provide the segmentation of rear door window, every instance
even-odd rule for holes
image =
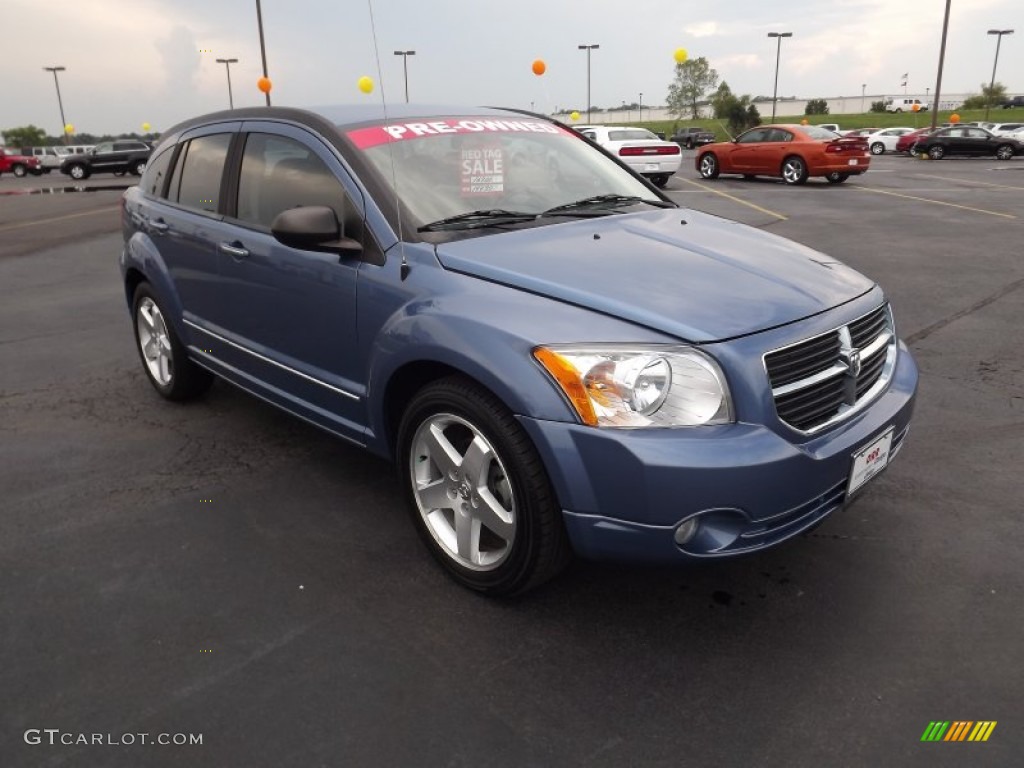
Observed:
[[[197,137],[187,142],[180,153],[168,193],[168,199],[190,208],[213,213],[218,212],[221,182],[232,134],[228,133],[221,133]]]

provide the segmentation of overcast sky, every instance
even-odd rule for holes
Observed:
[[[586,104],[586,55],[576,45],[597,43],[601,49],[592,52],[592,104],[604,107],[637,101],[662,105],[673,74],[673,51],[684,46],[692,57],[705,56],[736,93],[771,95],[776,43],[765,36],[770,31],[791,31],[795,37],[783,41],[778,93],[806,98],[859,95],[864,82],[869,96],[902,95],[901,76],[908,72],[910,95],[934,89],[944,4],[941,0],[807,0],[700,2],[667,0],[261,0],[274,105],[303,106],[377,99],[404,100],[402,62],[395,49],[416,49],[408,64],[411,101],[510,106],[549,111]],[[61,123],[52,77],[43,66],[66,66],[59,79],[66,118],[77,130],[98,133],[140,132],[143,122],[161,130],[184,118],[227,107],[226,69],[215,58],[238,58],[231,71],[236,106],[259,105],[263,98],[255,84],[261,73],[255,0],[2,0],[4,34],[0,49],[3,78],[0,129],[32,123],[58,135]],[[1024,93],[1024,2],[1020,0],[953,0],[943,93],[976,92],[991,76],[996,37],[985,34],[989,28],[1016,28],[1017,34],[1003,38],[997,78],[1013,93]],[[360,93],[356,81],[367,74],[377,85],[370,97]],[[548,68],[541,78],[531,72],[531,62],[540,58]]]

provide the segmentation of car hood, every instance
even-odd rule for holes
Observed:
[[[438,260],[447,269],[564,301],[627,320],[693,342],[708,342],[736,337],[783,325],[833,308],[872,290],[874,283],[840,262],[805,246],[745,225],[686,209],[670,209],[579,220],[436,245]]]

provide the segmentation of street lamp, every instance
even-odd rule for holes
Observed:
[[[773,91],[773,99],[772,118],[771,122],[774,123],[776,115],[777,89],[779,66],[781,47],[781,38],[793,37],[793,33],[789,32],[771,32],[766,35],[770,38],[777,38],[777,57],[775,75],[775,83]]]
[[[639,102],[638,107],[639,115],[638,122],[642,123],[642,100],[643,94],[641,91],[639,94]]]
[[[866,84],[862,84],[862,94],[861,109],[861,113],[864,113],[864,108],[866,88]]]
[[[415,55],[417,51],[413,50],[399,50],[394,51],[394,55],[403,57],[403,65],[405,89],[405,102],[409,103],[408,80],[407,62],[408,56]]]
[[[988,121],[990,104],[992,98],[992,94],[998,61],[1001,40],[1002,36],[1015,33],[1013,29],[999,30],[989,29],[987,35],[997,35],[997,45],[994,62],[992,76],[990,83],[990,89],[986,103],[986,107],[985,120]]]
[[[230,74],[230,64],[239,62],[237,58],[231,58],[227,59],[219,58],[215,62],[225,64],[227,75],[227,81],[229,93],[229,108],[233,110],[233,98]]]
[[[66,69],[64,66],[56,66],[54,67],[43,67],[44,71],[49,71],[53,73],[61,118],[61,133],[65,146],[68,142],[68,136],[65,127],[67,125],[64,114],[62,104],[57,73]]]
[[[263,27],[262,20],[260,0],[256,0],[257,17],[261,52],[263,78],[269,80],[267,65]],[[265,90],[266,104],[267,108],[271,106],[270,89]]]
[[[580,44],[577,49],[586,50],[587,54],[587,123],[591,124],[591,51],[599,48],[599,44]]]

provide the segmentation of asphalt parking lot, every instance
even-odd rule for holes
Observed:
[[[163,403],[145,380],[135,352],[116,263],[120,240],[116,190],[18,195],[25,181],[0,178],[0,689],[0,766],[1011,766],[1024,754],[1024,667],[1019,660],[1024,618],[1024,526],[1022,522],[1024,447],[1024,157],[1012,161],[873,158],[870,173],[837,186],[815,179],[799,188],[767,180],[700,180],[688,152],[666,191],[680,203],[770,230],[835,256],[878,280],[892,301],[900,334],[912,348],[922,373],[916,416],[903,451],[857,502],[805,537],[746,559],[674,571],[576,563],[560,579],[516,601],[488,601],[457,587],[436,567],[408,520],[390,467],[224,384],[188,407]],[[74,734],[202,734],[201,746],[26,745],[26,729],[57,729]],[[922,732],[932,720],[998,721],[986,743],[921,743]]]

